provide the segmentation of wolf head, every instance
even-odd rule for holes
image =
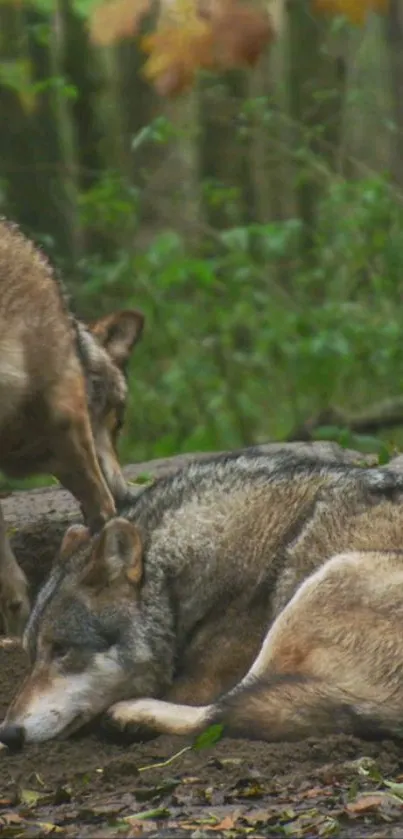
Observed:
[[[144,316],[138,310],[122,310],[106,316],[88,325],[76,321],[77,348],[86,382],[88,406],[97,455],[106,481],[115,499],[119,503],[127,496],[127,488],[121,471],[117,454],[117,443],[123,423],[128,390],[126,374],[131,352],[141,336],[144,324]]]
[[[125,519],[117,518],[110,521],[97,537],[91,538],[88,529],[80,524],[70,527],[66,534],[58,557],[49,579],[39,594],[30,616],[22,641],[31,663],[31,670],[13,702],[0,729],[0,741],[13,745],[16,741],[37,742],[68,735],[121,699],[155,692],[155,664],[153,651],[147,638],[149,623],[143,613],[142,593],[143,561],[142,542],[137,528]]]

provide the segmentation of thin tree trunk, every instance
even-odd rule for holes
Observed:
[[[199,159],[200,186],[202,190],[204,213],[209,225],[214,228],[224,228],[232,224],[245,224],[255,220],[257,215],[249,136],[243,137],[240,131],[240,113],[248,92],[248,81],[243,71],[231,71],[221,78],[221,83],[212,85],[208,80],[200,85],[200,126]],[[223,189],[222,203],[214,192]]]
[[[318,209],[321,192],[321,181],[320,168],[324,165],[329,170],[334,170],[338,167],[342,111],[345,93],[346,77],[344,62],[341,56],[330,49],[327,23],[314,16],[305,0],[287,0],[288,51],[288,83],[290,114],[292,123],[291,136],[295,162],[295,192],[298,213],[303,223],[303,238],[302,247],[305,258],[310,262],[314,246]]]
[[[79,220],[79,161],[77,153],[77,143],[70,102],[61,86],[57,84],[53,87],[52,102],[58,132],[62,172],[61,179],[63,190],[63,211],[70,248],[67,256],[69,272],[74,275],[78,261],[83,251],[83,245],[82,232]],[[70,14],[70,0],[56,0],[52,23],[51,50],[51,65],[53,78],[66,78],[67,42],[66,38],[68,18]]]
[[[392,138],[393,145],[391,166],[392,174],[397,185],[403,190],[403,7],[402,0],[390,0],[388,13],[385,18],[385,28],[390,65],[390,72],[393,102],[393,117],[396,129]]]

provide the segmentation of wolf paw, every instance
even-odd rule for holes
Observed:
[[[143,704],[142,700],[136,700],[134,701],[124,701],[117,703],[110,708],[107,713],[104,720],[104,731],[112,738],[123,737],[126,742],[129,739],[135,741],[145,741],[153,738],[157,735],[144,721],[143,712]]]
[[[108,711],[108,720],[114,725],[122,729],[131,723],[136,723],[135,707],[137,703],[132,701],[122,701],[112,706]]]

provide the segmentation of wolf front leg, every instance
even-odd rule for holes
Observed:
[[[28,582],[14,555],[7,535],[3,512],[0,503],[0,611],[3,622],[4,634],[8,636],[21,636],[29,616],[30,606],[28,592]]]
[[[97,457],[83,382],[77,377],[64,382],[64,389],[59,390],[59,405],[51,407],[58,417],[53,433],[52,447],[56,457],[53,473],[63,486],[71,492],[81,505],[85,520],[92,532],[97,532],[116,511],[115,502],[103,476]]]
[[[108,720],[111,725],[120,730],[126,730],[130,733],[144,730],[154,734],[165,734],[188,735],[195,734],[204,729],[209,723],[210,718],[214,720],[215,710],[214,705],[201,707],[187,706],[150,698],[125,701],[114,704],[108,711]]]

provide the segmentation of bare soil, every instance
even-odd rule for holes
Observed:
[[[335,737],[316,742],[271,745],[266,743],[226,740],[200,751],[193,750],[190,743],[181,738],[162,737],[147,743],[124,746],[107,742],[99,731],[81,738],[26,747],[25,751],[14,755],[5,750],[0,752],[0,835],[25,837],[49,835],[92,837],[132,836],[191,837],[246,835],[256,837],[296,836],[403,837],[403,803],[399,786],[394,797],[384,781],[403,781],[403,751],[394,743],[369,744],[347,737]],[[26,670],[25,655],[19,647],[6,642],[0,649],[0,671],[2,675],[0,710],[1,718]],[[175,756],[168,765],[157,766]],[[177,754],[188,745],[188,750]]]

